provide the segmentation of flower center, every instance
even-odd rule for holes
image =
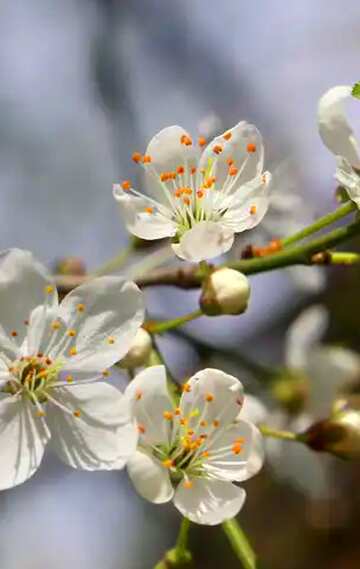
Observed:
[[[21,394],[29,398],[34,404],[39,403],[47,402],[47,395],[57,380],[61,366],[60,361],[54,361],[49,357],[40,353],[35,356],[24,356],[12,363],[9,367],[9,371],[12,376],[3,387],[2,391],[13,395],[22,393]]]

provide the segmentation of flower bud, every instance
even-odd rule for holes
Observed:
[[[152,348],[152,343],[150,334],[143,328],[139,328],[139,329],[134,339],[130,349],[126,355],[119,363],[122,368],[134,369],[135,368],[140,367],[146,364],[151,352]]]
[[[291,414],[296,414],[303,410],[309,393],[309,380],[301,371],[293,369],[287,368],[280,371],[273,379],[271,383],[271,392],[274,398]]]
[[[247,277],[238,271],[228,268],[221,268],[210,273],[204,280],[200,300],[200,305],[203,312],[209,316],[214,316],[223,314],[232,315],[237,315],[243,313],[247,307],[250,294],[250,286]]]
[[[360,458],[360,412],[358,409],[344,408],[344,410],[327,419],[314,424],[304,433],[304,440],[313,450],[328,452],[345,459]]]
[[[81,258],[73,256],[69,256],[58,260],[55,265],[55,273],[61,275],[65,275],[82,276],[86,274],[86,268],[85,264]]]

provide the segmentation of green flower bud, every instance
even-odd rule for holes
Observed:
[[[203,312],[209,316],[225,315],[237,315],[243,313],[247,307],[250,295],[250,287],[249,282],[246,276],[238,271],[228,268],[222,268],[212,272],[204,279],[200,301],[200,305]]]

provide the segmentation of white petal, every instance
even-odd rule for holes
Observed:
[[[151,166],[157,175],[151,174],[152,168],[145,168],[147,173],[146,178],[148,190],[152,195],[168,206],[168,203],[161,188],[159,177],[160,173],[175,171],[178,166],[184,166],[187,170],[192,167],[196,166],[199,158],[199,151],[195,144],[187,146],[181,143],[182,136],[191,137],[182,127],[174,125],[174,126],[167,127],[162,130],[152,138],[146,150],[145,154],[151,156]]]
[[[0,445],[1,449],[0,458],[0,488],[1,490],[18,485],[30,478],[36,471],[41,463],[44,452],[45,446],[49,438],[47,430],[44,426],[43,419],[35,416],[36,408],[29,401],[6,396],[0,400]]]
[[[130,478],[138,493],[145,499],[158,504],[167,502],[172,499],[174,492],[170,479],[168,470],[151,457],[144,453],[138,451],[133,455],[128,463],[127,467]]]
[[[246,495],[245,491],[228,482],[218,480],[196,479],[192,479],[192,488],[185,488],[183,484],[179,484],[174,497],[174,504],[184,517],[195,523],[207,525],[216,525],[237,515],[243,505]]]
[[[240,412],[242,420],[248,421],[254,424],[259,424],[267,420],[269,414],[268,410],[258,397],[256,397],[250,394],[246,394],[244,401],[243,406]]]
[[[66,321],[68,326],[77,332],[71,343],[76,347],[77,355],[71,356],[66,361],[64,369],[70,373],[80,372],[86,375],[96,375],[112,365],[123,357],[130,348],[138,329],[143,322],[144,314],[143,299],[142,294],[136,285],[119,277],[109,276],[95,279],[77,288],[67,295],[60,306],[59,317]],[[58,348],[59,354],[64,352],[64,345],[60,344]],[[69,343],[63,357],[67,357],[69,353]],[[79,306],[84,308],[82,312],[78,311]]]
[[[84,385],[79,384],[68,387],[55,389],[52,393],[53,397],[70,411],[69,414],[49,401],[47,412],[47,419],[52,435],[52,446],[61,459],[74,468],[92,470],[122,468],[130,457],[135,452],[137,441],[137,431],[131,417],[129,401],[114,387],[103,382],[97,382]],[[81,411],[80,417],[76,417],[71,413],[77,410]]]
[[[209,163],[213,163],[213,168],[211,172],[216,178],[216,188],[221,189],[226,179],[229,167],[227,162],[230,158],[234,160],[234,166],[238,167],[239,173],[238,177],[234,178],[234,190],[244,184],[248,182],[261,173],[263,169],[264,157],[264,152],[262,138],[259,132],[255,126],[244,121],[240,121],[235,127],[226,132],[231,136],[229,140],[225,140],[224,135],[217,136],[205,149],[201,157],[199,165],[199,170],[209,168]],[[222,152],[219,154],[214,153],[213,148],[217,146],[222,146]],[[254,145],[255,151],[250,153],[247,148],[249,144]]]
[[[234,231],[219,222],[204,221],[196,224],[182,236],[178,244],[173,244],[172,247],[177,256],[185,260],[193,262],[198,262],[202,260],[211,259],[220,255],[226,252],[232,247],[234,239]]]
[[[204,369],[193,376],[187,383],[190,391],[184,391],[181,398],[180,404],[182,415],[187,418],[193,410],[197,410],[197,416],[202,416],[209,424],[216,420],[220,422],[220,427],[224,427],[228,424],[232,423],[238,415],[243,403],[243,387],[241,383],[238,379],[219,370],[213,369]]]
[[[336,86],[327,91],[320,99],[318,109],[318,119],[320,136],[328,149],[336,155],[344,157],[353,167],[360,167],[360,161],[358,149],[358,145],[353,132],[346,118],[344,108],[344,102],[351,97],[352,86]]]
[[[155,205],[144,197],[143,199],[135,196],[129,195],[124,191],[118,189],[114,191],[114,196],[119,204],[121,213],[127,228],[130,232],[140,238],[148,240],[159,239],[175,235],[176,231],[176,224],[168,218],[172,215],[170,210],[167,216],[162,213],[164,205],[159,212]],[[147,207],[152,207],[152,213],[145,212]]]
[[[209,458],[205,465],[205,469],[216,478],[224,480],[241,482],[250,478],[256,474],[262,467],[264,460],[264,445],[262,436],[257,428],[252,424],[246,421],[239,421],[234,425],[228,426],[215,440],[213,444],[210,443],[206,448],[209,452]],[[233,451],[233,445],[239,440],[243,441],[241,444],[241,450],[237,455]]]
[[[251,229],[259,224],[264,217],[269,207],[270,201],[269,187],[271,183],[271,174],[267,172],[240,188],[222,204],[222,207],[228,206],[227,210],[222,219],[224,223],[236,233]]]
[[[355,172],[351,166],[348,161],[341,157],[337,157],[337,167],[335,176],[340,185],[344,187],[347,191],[350,199],[354,201],[359,208],[360,206],[360,176]]]
[[[341,394],[341,390],[343,390],[359,377],[360,369],[360,357],[353,351],[339,347],[327,347],[323,346],[312,350],[309,354],[305,370],[310,382],[310,389],[309,398],[306,411],[314,417],[319,418],[325,417],[330,413],[332,404],[335,398]]]
[[[60,320],[58,313],[59,311],[58,307],[55,308],[44,306],[39,306],[33,310],[30,316],[27,337],[21,349],[22,355],[33,355],[42,352],[42,353],[51,356],[51,352],[50,343],[56,333],[56,341],[60,342],[61,337],[62,339],[66,333],[66,324]],[[60,322],[60,327],[57,331],[52,328],[54,321]]]
[[[325,308],[319,305],[316,305],[304,310],[292,324],[288,330],[286,338],[286,365],[293,368],[303,368],[306,364],[309,350],[319,343],[322,336],[328,325],[328,314]]]
[[[168,393],[165,367],[160,365],[147,368],[140,372],[130,383],[126,389],[125,393],[132,405],[133,413],[139,426],[145,431],[140,436],[140,443],[147,444],[167,443],[169,439],[169,422],[163,416],[164,411],[171,411],[173,406]]]
[[[31,311],[37,306],[45,303],[52,306],[57,306],[57,294],[55,286],[49,295],[45,288],[51,284],[50,276],[44,267],[34,259],[31,253],[17,249],[11,249],[0,253],[0,344],[2,351],[11,357],[15,356],[26,335],[27,329],[25,322],[29,319]],[[11,340],[8,337],[11,332],[17,332],[17,337]]]

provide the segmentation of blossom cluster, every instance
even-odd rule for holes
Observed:
[[[50,274],[29,252],[13,249],[0,253],[0,490],[12,487],[27,481],[40,466],[47,445],[67,464],[74,468],[92,470],[126,469],[139,495],[156,504],[172,501],[183,516],[196,523],[214,525],[236,516],[245,501],[245,490],[237,484],[255,475],[263,466],[265,444],[257,425],[267,419],[276,427],[305,431],[317,420],[329,414],[337,394],[360,370],[359,357],[345,348],[323,346],[320,340],[327,316],[319,306],[307,310],[288,332],[286,365],[272,383],[272,393],[279,406],[269,409],[251,395],[245,397],[240,379],[214,368],[202,369],[182,384],[181,398],[169,392],[166,366],[148,364],[153,347],[151,336],[144,328],[145,308],[142,292],[135,283],[118,276],[90,278],[59,301],[57,289]],[[209,143],[201,136],[196,145],[189,133],[177,126],[165,128],[151,140],[144,155],[134,152],[132,160],[143,168],[147,194],[135,189],[129,179],[114,185],[113,193],[129,232],[142,239],[171,238],[173,251],[180,259],[201,263],[230,251],[236,234],[257,227],[271,205],[271,174],[264,170],[264,145],[257,127],[242,121]],[[350,199],[360,207],[360,157],[356,140],[343,111],[343,101],[358,91],[342,85],[329,90],[319,101],[319,132],[326,146],[336,155],[336,177]],[[246,310],[250,297],[248,277],[229,267],[213,268],[206,264],[200,303],[202,312],[211,316],[220,314],[239,315]],[[291,468],[294,464],[276,440],[266,445],[270,464],[281,465],[280,472],[305,489],[306,481],[298,480]],[[132,370],[140,369],[123,393],[111,383],[111,368],[116,364]],[[275,241],[270,247],[278,251]],[[310,476],[312,486],[316,477]]]

